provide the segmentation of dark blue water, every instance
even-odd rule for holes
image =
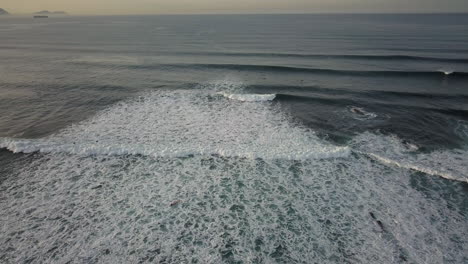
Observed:
[[[62,17],[39,19],[24,17],[0,18],[0,246],[0,262],[7,263],[147,263],[467,263],[468,204],[468,16],[464,14],[388,15],[257,15]]]

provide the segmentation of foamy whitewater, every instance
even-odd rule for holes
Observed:
[[[245,102],[267,101],[270,101],[275,99],[276,95],[274,94],[235,94],[221,93],[224,97],[235,100],[237,100]]]
[[[376,263],[411,262],[417,263],[464,262],[463,241],[467,234],[465,219],[457,210],[447,208],[443,202],[434,203],[433,198],[406,187],[417,172],[463,181],[467,181],[466,153],[437,153],[411,156],[412,148],[408,148],[396,138],[367,134],[356,137],[350,146],[336,146],[319,139],[312,131],[292,122],[279,106],[270,101],[245,102],[218,96],[212,90],[201,87],[197,90],[157,90],[115,105],[87,120],[69,127],[49,137],[38,139],[1,139],[0,147],[23,153],[41,152],[1,185],[0,218],[2,225],[0,240],[1,258],[7,262],[54,262],[121,263],[152,262],[179,263],[262,262],[333,263],[346,261],[358,263]],[[443,167],[448,157],[459,163],[455,166]]]
[[[317,158],[343,157],[349,155],[349,148],[333,146],[322,142],[309,130],[291,125],[284,114],[270,105],[262,104],[247,104],[229,101],[223,98],[216,98],[212,93],[204,91],[166,91],[162,90],[139,97],[135,100],[121,103],[107,110],[90,120],[70,127],[48,138],[33,140],[0,139],[0,147],[16,152],[28,153],[37,151],[47,153],[59,152],[86,155],[117,155],[136,154],[155,157],[183,157],[193,155],[218,155],[228,157],[235,157],[273,159],[292,159],[299,160]],[[241,101],[250,101],[248,96]],[[261,94],[254,98],[262,98]]]

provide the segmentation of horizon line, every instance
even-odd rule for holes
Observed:
[[[372,14],[379,15],[395,14],[410,15],[416,15],[457,14],[468,14],[468,11],[463,11],[429,12],[389,12],[385,11],[379,12],[283,12],[270,12],[272,13],[264,12],[253,13],[245,12],[235,12],[203,13],[204,12],[196,13],[197,12],[191,13],[126,13],[128,14],[122,13],[109,14],[101,13],[70,13],[66,11],[62,11],[67,14],[62,15],[58,14],[54,16],[122,16],[143,16],[160,15],[164,16],[175,15],[237,15],[374,15]],[[23,16],[32,15],[40,11],[29,13],[10,13],[6,16]]]

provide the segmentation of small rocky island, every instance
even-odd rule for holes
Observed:
[[[5,10],[1,8],[0,9],[0,15],[9,15],[9,13]]]
[[[40,11],[33,14],[42,15],[67,15],[67,13],[63,11],[51,11],[53,12],[46,10],[42,10],[44,11]]]

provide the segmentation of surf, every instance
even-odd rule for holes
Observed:
[[[210,91],[181,90],[175,91],[162,90],[148,93],[127,102],[122,102],[86,121],[70,126],[59,133],[44,139],[26,140],[6,138],[0,139],[0,147],[6,148],[14,152],[64,153],[86,155],[142,155],[156,157],[185,157],[193,155],[216,155],[228,157],[260,158],[265,159],[291,159],[300,160],[314,158],[337,158],[349,155],[349,148],[334,146],[321,140],[307,129],[290,123],[287,116],[272,105],[259,104],[258,102],[274,100],[274,95],[245,94],[223,94],[223,97],[213,98],[217,93]]]
[[[229,99],[241,101],[246,102],[253,102],[270,101],[274,100],[276,98],[276,94],[239,94],[221,93],[217,93]]]
[[[416,166],[402,166],[376,158],[369,153],[384,156],[388,147],[407,158],[417,148],[404,147],[398,138],[367,134],[357,136],[348,146],[337,146],[318,137],[313,131],[293,121],[283,109],[271,101],[241,101],[220,96],[218,92],[239,94],[244,84],[220,81],[204,85],[192,90],[176,90],[162,89],[142,94],[133,99],[117,103],[89,119],[72,125],[48,137],[36,139],[1,138],[0,146],[16,153],[35,153],[0,185],[0,219],[7,231],[0,236],[0,246],[14,241],[15,249],[3,253],[0,257],[22,262],[36,256],[35,260],[44,262],[65,261],[78,258],[111,262],[116,260],[132,262],[149,261],[174,263],[191,259],[209,263],[253,259],[259,262],[299,261],[328,261],[330,256],[343,261],[351,259],[364,263],[370,258],[385,263],[401,257],[416,262],[444,259],[447,255],[455,259],[463,258],[451,249],[456,246],[456,237],[467,232],[460,223],[464,217],[458,212],[433,202],[422,194],[406,186]],[[436,242],[427,245],[419,236],[428,237]],[[55,242],[38,245],[37,240]]]

